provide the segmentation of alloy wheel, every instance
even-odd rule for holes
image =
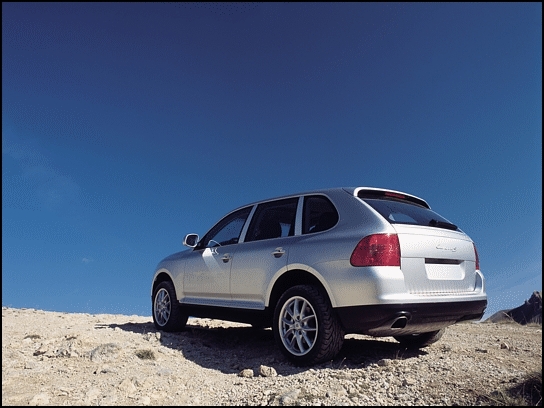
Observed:
[[[287,300],[284,304],[280,312],[280,318],[278,322],[281,339],[286,349],[292,354],[296,356],[301,356],[307,354],[315,344],[318,333],[318,324],[316,314],[312,306],[305,298],[298,296],[294,296]]]
[[[155,295],[154,310],[155,320],[161,327],[167,324],[169,320],[171,312],[171,301],[168,292],[165,288],[161,288]]]

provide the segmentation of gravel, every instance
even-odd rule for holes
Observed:
[[[99,314],[65,313],[2,307],[2,405],[210,405],[389,405],[393,406],[448,405],[489,405],[494,396],[523,382],[527,375],[542,370],[542,326],[467,322],[449,327],[441,340],[427,348],[416,350],[405,350],[393,338],[375,338],[359,335],[348,335],[340,354],[332,361],[312,367],[296,367],[285,360],[274,343],[271,329],[257,330],[247,325],[216,320],[190,318],[186,330],[180,333],[165,333],[155,330],[151,317]]]

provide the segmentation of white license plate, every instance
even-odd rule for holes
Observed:
[[[429,280],[464,280],[464,269],[459,265],[435,264],[426,264],[426,275]]]

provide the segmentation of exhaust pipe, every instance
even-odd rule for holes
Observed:
[[[390,327],[392,329],[402,329],[406,327],[407,323],[411,316],[409,313],[405,312],[401,312],[398,317],[395,318],[392,323]]]
[[[368,330],[368,334],[375,336],[393,336],[398,334],[392,334],[398,331],[405,329],[408,323],[412,318],[411,312],[401,311],[396,313],[391,317],[387,319],[378,327]]]

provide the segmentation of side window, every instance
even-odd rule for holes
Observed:
[[[251,221],[245,241],[247,242],[268,239],[290,236],[294,235],[294,229],[298,198],[291,198],[259,204]]]
[[[239,239],[242,229],[250,212],[252,207],[250,206],[232,213],[221,220],[206,234],[196,247],[196,249],[201,249],[206,247],[223,246],[237,243]]]
[[[324,231],[333,227],[339,221],[338,213],[329,199],[324,196],[319,196],[306,196],[304,199],[302,234],[305,234]]]

